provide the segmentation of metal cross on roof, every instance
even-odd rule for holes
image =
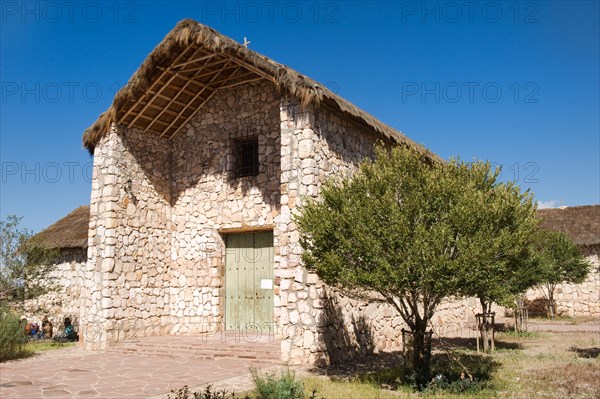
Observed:
[[[244,37],[244,44],[243,42],[244,47],[248,48],[248,45],[252,42],[248,41],[246,37]]]

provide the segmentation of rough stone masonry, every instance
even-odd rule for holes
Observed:
[[[274,244],[274,327],[263,332],[277,334],[281,339],[282,360],[292,363],[321,363],[334,362],[399,346],[402,320],[390,306],[382,302],[353,300],[327,286],[302,266],[298,232],[292,218],[307,197],[317,197],[325,179],[352,174],[362,159],[372,157],[379,136],[372,129],[324,108],[301,108],[297,100],[281,94],[272,83],[263,81],[230,88],[218,92],[172,141],[143,131],[116,126],[95,146],[87,262],[59,269],[57,277],[70,281],[69,293],[79,302],[65,311],[79,314],[80,328],[85,345],[92,349],[102,349],[132,337],[195,334],[223,329],[224,316],[224,233],[231,231],[273,230]],[[462,333],[478,310],[477,300],[449,300],[442,304],[433,321],[434,327],[442,334]],[[569,315],[599,315],[597,272],[583,286],[559,288]],[[252,178],[236,178],[232,174],[233,156],[232,141],[245,136],[258,137],[260,171]],[[42,298],[33,307],[39,307],[46,299]],[[597,262],[597,251],[589,254]]]
[[[328,178],[352,173],[362,159],[373,156],[374,146],[379,136],[370,128],[341,117],[335,112],[312,108],[303,110],[295,99],[284,97],[270,82],[259,82],[223,90],[216,94],[172,141],[134,129],[115,127],[95,146],[87,262],[82,271],[81,325],[86,346],[100,350],[131,335],[194,334],[221,328],[223,321],[224,259],[225,251],[222,233],[234,229],[272,229],[274,240],[274,330],[282,339],[282,360],[294,363],[328,362],[399,345],[400,318],[386,304],[357,302],[327,288],[301,265],[298,231],[291,217],[302,204],[303,198],[318,196],[321,184]],[[235,179],[231,174],[232,140],[246,135],[258,138],[260,171],[256,177]],[[451,307],[450,315],[461,321],[465,315],[464,307]]]

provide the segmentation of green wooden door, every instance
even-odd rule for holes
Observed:
[[[225,306],[225,322],[226,330],[240,330],[255,331],[259,329],[266,333],[265,328],[273,322],[273,237],[272,232],[255,232],[257,233],[231,234],[226,236]]]

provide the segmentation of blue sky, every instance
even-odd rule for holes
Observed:
[[[81,134],[111,103],[116,89],[123,86],[148,54],[180,19],[193,18],[238,41],[251,40],[250,48],[310,76],[444,158],[459,156],[464,160],[483,159],[503,166],[503,179],[516,179],[524,189],[532,189],[538,201],[550,206],[596,204],[600,202],[599,49],[600,4],[595,1],[485,2],[336,2],[332,1],[176,2],[145,1],[103,2],[39,2],[5,1],[1,3],[0,104],[0,218],[12,213],[24,217],[23,224],[38,232],[78,206],[89,202],[92,159],[82,147]]]

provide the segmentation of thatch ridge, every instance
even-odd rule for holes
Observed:
[[[112,104],[108,110],[99,116],[95,123],[86,130],[83,136],[83,144],[91,152],[99,139],[108,132],[112,123],[116,122],[122,106],[130,104],[145,93],[155,78],[159,67],[168,68],[178,54],[191,44],[195,44],[215,53],[229,56],[250,64],[272,80],[278,88],[299,99],[304,107],[311,105],[327,104],[334,110],[343,113],[373,129],[385,137],[407,145],[423,148],[394,129],[342,98],[314,80],[247,48],[214,30],[191,19],[186,19],[179,22],[175,27],[150,54],[124,87],[116,95]],[[432,158],[438,158],[433,153]]]
[[[86,205],[77,208],[64,217],[59,220],[36,235],[35,239],[40,241],[50,248],[58,249],[69,248],[87,248],[88,244],[88,235],[90,212],[90,206]]]
[[[579,206],[558,208],[542,209],[538,210],[538,216],[540,219],[540,226],[545,229],[562,232],[569,236],[577,245],[584,246],[595,245],[600,244],[600,205],[589,205],[585,206]]]

